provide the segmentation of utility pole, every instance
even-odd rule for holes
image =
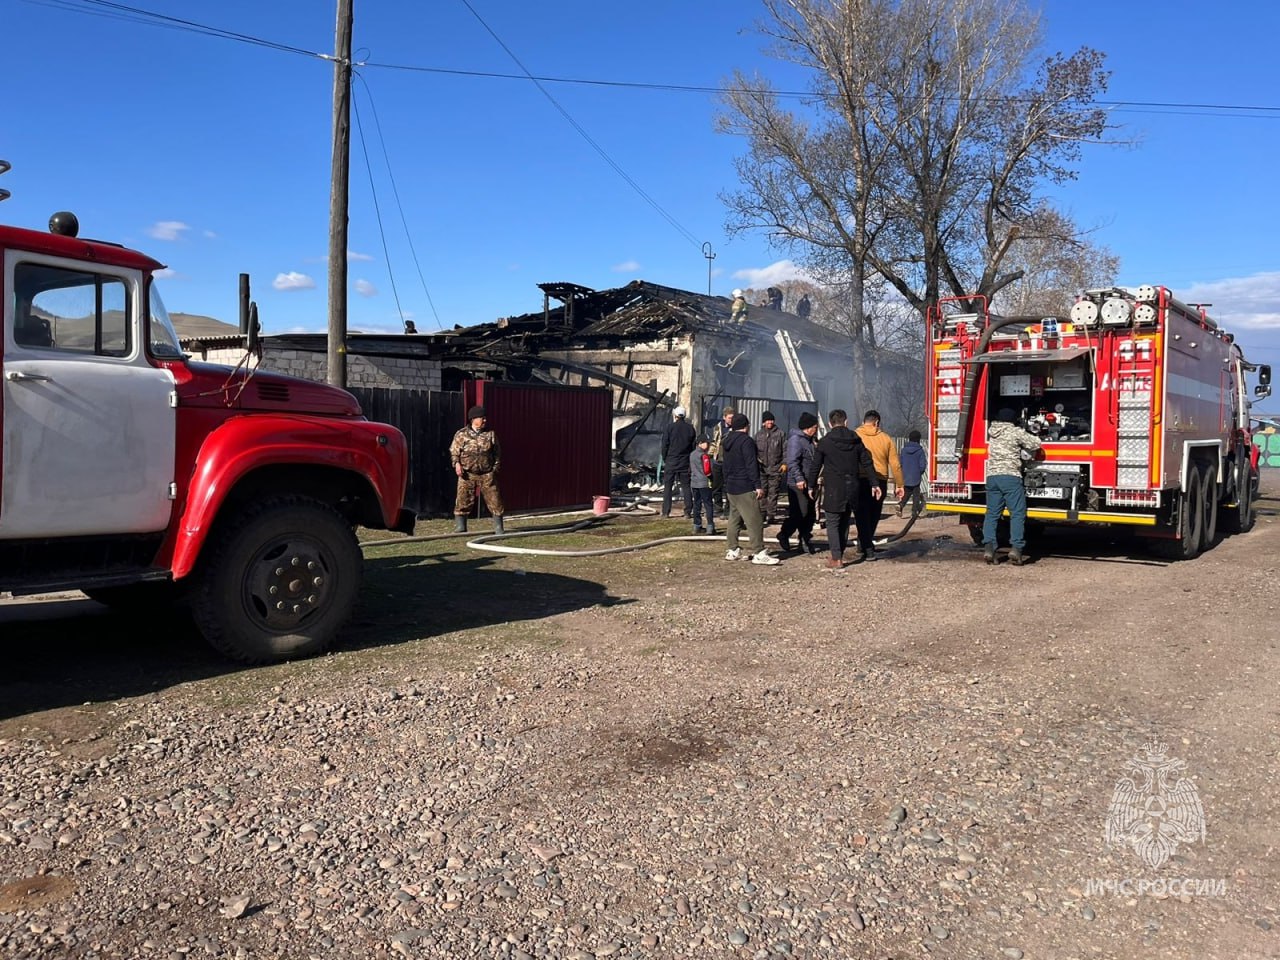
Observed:
[[[329,261],[328,266],[328,300],[327,383],[345,388],[347,381],[346,356],[347,322],[347,274],[350,132],[351,56],[353,11],[353,0],[337,0],[333,103]]]
[[[713,250],[712,245],[709,241],[702,244],[702,253],[707,260],[708,274],[708,296],[710,296],[712,291],[712,261],[717,257]]]

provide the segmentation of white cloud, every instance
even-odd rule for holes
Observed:
[[[218,235],[214,231],[205,229],[203,232],[203,236],[207,239],[216,239]]]
[[[1196,283],[1174,294],[1183,302],[1212,304],[1207,307],[1209,315],[1229,331],[1256,330],[1280,330],[1280,271],[1258,273],[1251,276]]]
[[[356,293],[363,297],[376,297],[379,289],[367,280],[356,280]]]
[[[812,277],[800,266],[788,259],[779,261],[762,268],[749,268],[736,271],[733,275],[734,279],[745,281],[745,286],[757,289],[766,288],[786,281],[797,280],[812,281]]]
[[[350,250],[348,250],[347,256],[349,261],[373,261],[374,256]]]
[[[154,239],[165,241],[178,241],[185,232],[191,229],[189,225],[180,221],[158,221],[146,229],[146,233]]]
[[[316,286],[315,281],[309,276],[297,272],[279,273],[273,282],[273,288],[282,291],[312,289]]]
[[[610,269],[614,272],[623,273],[638,273],[641,269],[641,264],[635,260],[628,260],[615,265]]]
[[[177,271],[170,267],[165,267],[153,273],[155,278],[164,279],[175,279],[180,277],[180,275]]]

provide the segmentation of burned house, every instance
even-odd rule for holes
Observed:
[[[751,306],[744,321],[730,319],[731,300],[636,280],[621,287],[598,291],[571,283],[542,283],[543,309],[489,323],[432,334],[350,334],[348,341],[348,375],[353,387],[375,386],[415,390],[458,390],[468,380],[496,380],[610,388],[613,398],[613,438],[615,458],[632,462],[656,463],[661,432],[676,405],[685,407],[695,428],[710,429],[728,404],[746,413],[755,429],[765,408],[774,410],[782,427],[793,425],[803,410],[847,408],[854,417],[853,348],[848,337],[795,315],[760,305]],[[325,337],[321,333],[266,337],[263,348],[262,367],[314,379],[324,379]],[[786,363],[778,331],[785,331],[813,398],[802,402]],[[918,368],[910,368],[909,381],[919,383]]]

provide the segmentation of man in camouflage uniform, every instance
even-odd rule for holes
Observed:
[[[1006,507],[1010,515],[1010,563],[1021,566],[1025,561],[1025,530],[1027,507],[1023,473],[1024,453],[1035,459],[1043,459],[1041,440],[1019,427],[1017,414],[1012,408],[1001,408],[988,426],[988,448],[986,472],[986,509],[983,528],[984,559],[987,564],[997,563],[997,524]]]
[[[450,445],[450,459],[458,479],[455,506],[456,532],[466,532],[468,515],[476,504],[475,491],[478,487],[487,507],[493,516],[495,533],[504,534],[503,521],[504,509],[496,479],[501,460],[500,445],[494,432],[488,428],[483,406],[473,406],[468,413],[468,425],[456,432]]]

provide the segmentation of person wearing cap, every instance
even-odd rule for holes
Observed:
[[[797,427],[791,430],[787,438],[786,455],[786,478],[788,498],[788,512],[776,539],[784,551],[791,551],[790,536],[797,535],[800,548],[810,553],[816,552],[810,540],[816,517],[814,498],[806,478],[813,460],[815,439],[818,428],[818,419],[813,413],[805,412],[800,415]]]
[[[497,482],[501,461],[501,449],[496,435],[488,426],[484,407],[477,405],[468,410],[468,424],[455,433],[449,449],[451,462],[457,478],[457,488],[454,512],[457,532],[466,532],[468,516],[475,505],[477,487],[494,519],[494,531],[499,534],[504,533],[503,520],[504,508]]]
[[[763,495],[756,448],[753,438],[748,433],[748,418],[742,414],[734,414],[729,435],[724,440],[722,449],[724,460],[724,487],[729,503],[726,560],[737,560],[743,557],[738,545],[739,532],[745,526],[749,537],[748,552],[752,564],[775,565],[780,561],[768,553],[764,546],[763,525],[759,502]]]
[[[732,323],[741,323],[747,319],[748,311],[748,305],[744,294],[741,289],[734,289],[732,293],[733,297],[730,316]]]
[[[673,419],[663,431],[660,452],[663,464],[664,480],[664,491],[661,515],[665,518],[670,517],[674,484],[679,482],[684,506],[684,515],[687,519],[692,513],[692,498],[690,488],[690,456],[695,446],[696,432],[686,419],[686,410],[681,406],[676,406],[673,412]]]
[[[1027,508],[1023,471],[1024,459],[1043,459],[1042,443],[1039,439],[1019,426],[1017,413],[1012,408],[1001,408],[988,428],[988,446],[986,472],[986,510],[983,526],[983,548],[985,563],[997,563],[997,527],[1002,514],[1007,508],[1010,518],[1010,561],[1014,566],[1025,563],[1025,532]]]
[[[762,427],[755,436],[764,492],[761,506],[765,525],[773,525],[776,521],[778,501],[786,469],[785,458],[786,438],[782,430],[777,427],[775,415],[767,409],[762,415]]]

